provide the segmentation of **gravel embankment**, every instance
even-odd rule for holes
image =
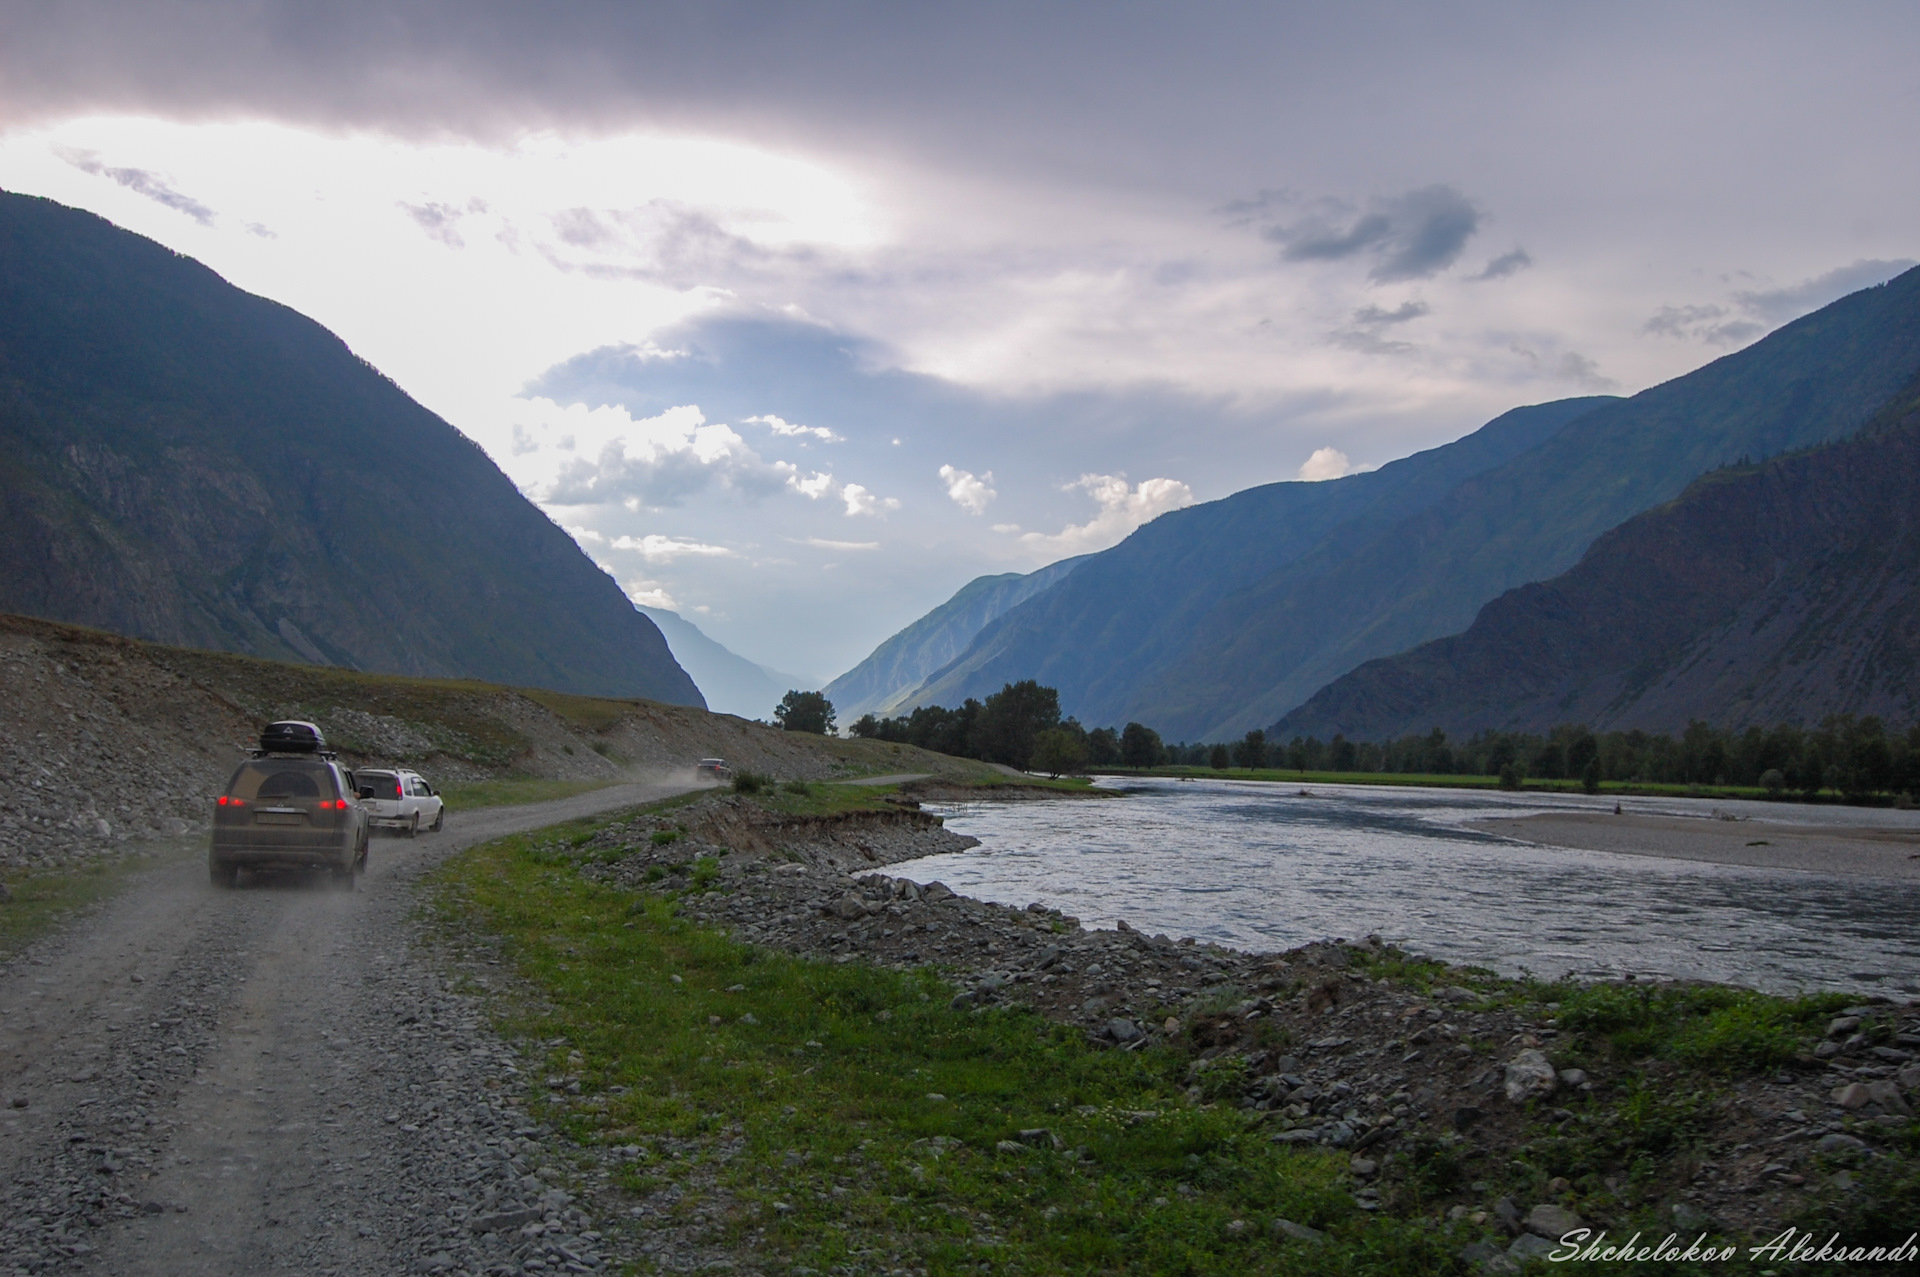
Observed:
[[[1092,931],[1038,903],[1014,909],[957,896],[938,883],[878,872],[879,866],[960,849],[960,839],[913,811],[813,823],[755,816],[738,798],[715,796],[665,817],[622,821],[579,850],[583,856],[627,846],[629,856],[584,871],[632,887],[672,890],[684,880],[648,877],[704,854],[720,858],[722,890],[687,899],[684,914],[726,928],[743,941],[836,962],[866,961],[898,966],[933,963],[955,974],[957,1009],[1015,1002],[1084,1029],[1091,1040],[1122,1050],[1176,1037],[1195,1052],[1193,1099],[1207,1095],[1213,1068],[1243,1080],[1219,1098],[1260,1113],[1274,1140],[1352,1150],[1355,1199],[1368,1208],[1384,1160],[1419,1134],[1506,1157],[1523,1138],[1529,1104],[1566,1132],[1584,1128],[1589,1119],[1564,1106],[1607,1097],[1610,1079],[1554,1067],[1558,1029],[1552,1006],[1500,1004],[1486,991],[1454,985],[1423,994],[1403,983],[1360,974],[1363,959],[1384,953],[1380,940],[1319,943],[1281,954],[1253,954],[1134,930]],[[1710,1219],[1723,1228],[1744,1228],[1784,1219],[1843,1162],[1896,1139],[1920,1093],[1920,1007],[1877,1002],[1847,1009],[1816,1051],[1818,1065],[1736,1083],[1688,1180],[1666,1185],[1679,1220]],[[1530,1203],[1477,1201],[1469,1190],[1456,1203],[1462,1214],[1491,1213],[1528,1253]],[[676,827],[688,836],[661,848],[650,843],[651,833]]]

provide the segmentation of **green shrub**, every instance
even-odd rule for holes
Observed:
[[[1615,1050],[1636,1058],[1659,1056],[1706,1068],[1754,1070],[1789,1062],[1799,1054],[1803,1038],[1817,1035],[1821,1021],[1847,1002],[1845,995],[1829,994],[1791,999],[1720,986],[1603,984],[1565,993],[1559,1016],[1562,1028],[1588,1032],[1607,1040]]]
[[[683,836],[680,830],[657,830],[650,835],[650,843],[656,847],[668,846]]]
[[[768,788],[772,784],[771,779],[756,773],[743,771],[735,776],[732,786],[734,792],[745,795],[757,794]]]

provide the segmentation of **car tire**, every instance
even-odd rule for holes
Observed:
[[[417,837],[419,830],[419,814],[416,812],[406,830],[406,836],[411,839]]]
[[[227,890],[233,889],[237,886],[238,878],[238,867],[229,864],[211,863],[210,868],[210,880],[213,886]]]
[[[440,832],[444,827],[444,823],[446,811],[444,805],[437,811],[435,820],[429,829],[433,832]]]

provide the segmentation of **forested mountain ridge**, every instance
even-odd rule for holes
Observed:
[[[1920,717],[1920,381],[1916,379],[1856,437],[1813,450],[1709,474],[1665,506],[1642,514],[1599,538],[1576,567],[1550,581],[1523,586],[1489,603],[1465,632],[1362,665],[1274,725],[1277,734],[1382,740],[1439,727],[1456,736],[1491,728],[1540,732],[1559,723],[1676,733],[1696,719],[1726,728],[1819,722],[1833,714],[1874,715],[1899,726]]]
[[[860,663],[823,689],[845,723],[870,712],[885,717],[911,706],[903,704],[924,681],[964,652],[983,628],[1010,609],[1061,581],[1085,556],[1058,561],[1028,574],[1008,573],[976,577],[945,602],[886,640]]]
[[[166,643],[405,674],[469,677],[513,685],[702,705],[700,696],[655,627],[561,529],[524,498],[477,445],[411,399],[321,326],[285,307],[234,288],[204,266],[92,215],[42,199],[0,192],[0,608]]]
[[[1364,473],[1319,483],[1283,482],[1248,489],[1223,499],[1163,515],[1111,549],[1089,557],[1068,578],[986,626],[967,651],[899,705],[954,705],[1029,677],[1059,688],[1064,709],[1093,725],[1134,719],[1138,695],[1191,647],[1201,626],[1223,597],[1261,581],[1321,545],[1353,539],[1441,498],[1464,478],[1523,453],[1610,399],[1594,396],[1514,409],[1461,439]]]
[[[1845,437],[1860,428],[1920,367],[1920,268],[1792,322],[1751,346],[1625,400],[1602,401],[1520,449],[1454,476],[1447,491],[1377,504],[1377,518],[1300,518],[1292,510],[1270,509],[1247,521],[1232,517],[1249,492],[1165,516],[983,631],[970,651],[914,698],[947,705],[1028,676],[1059,687],[1063,708],[1088,723],[1148,722],[1170,738],[1223,739],[1271,723],[1356,665],[1465,628],[1482,605],[1510,589],[1566,571],[1601,533],[1673,497],[1699,475],[1745,458],[1759,459]],[[1163,562],[1182,566],[1174,588],[1167,587]]]

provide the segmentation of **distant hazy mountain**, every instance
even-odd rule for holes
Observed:
[[[1464,628],[1483,604],[1512,588],[1566,571],[1602,532],[1672,497],[1709,469],[1832,441],[1853,433],[1920,368],[1920,269],[1797,320],[1752,346],[1627,400],[1542,407],[1559,418],[1521,418],[1537,428],[1482,441],[1491,429],[1376,472],[1326,485],[1274,485],[1163,517],[984,629],[968,651],[926,688],[942,704],[995,689],[1008,679],[1034,677],[1060,687],[1063,708],[1089,723],[1146,722],[1172,738],[1219,739],[1274,722],[1326,684],[1364,662]],[[1386,487],[1419,476],[1403,493]]]
[[[1032,677],[1060,689],[1063,709],[1091,725],[1116,725],[1135,718],[1178,736],[1197,737],[1196,715],[1143,707],[1142,695],[1204,637],[1198,631],[1226,598],[1261,582],[1322,545],[1359,543],[1408,513],[1439,501],[1461,481],[1525,452],[1611,399],[1595,396],[1512,410],[1464,438],[1368,472],[1321,483],[1288,482],[1266,485],[1162,516],[1110,550],[1088,557],[1070,576],[986,626],[968,650],[913,695],[916,702],[955,705],[968,696],[983,697],[1009,681]]]
[[[732,652],[675,611],[644,606],[638,609],[654,621],[662,632],[676,660],[698,686],[710,710],[754,720],[767,720],[788,690],[816,690],[819,680],[768,669]]]
[[[862,662],[824,688],[844,726],[869,711],[887,717],[929,701],[917,695],[926,679],[959,656],[986,625],[1009,609],[1065,578],[1086,556],[1061,561],[1027,574],[1010,573],[977,577],[940,606],[885,641]]]
[[[1877,714],[1902,729],[1920,717],[1920,381],[1914,383],[1857,438],[1759,465],[1718,471],[1695,482],[1678,500],[1634,518],[1599,538],[1575,568],[1547,582],[1523,586],[1488,603],[1467,631],[1362,666],[1324,689],[1274,727],[1278,734],[1380,740],[1439,727],[1459,735],[1490,727],[1540,731],[1562,722],[1584,722],[1595,728],[1679,732],[1694,718],[1729,728],[1793,721],[1812,724],[1833,713]]]
[[[469,677],[517,685],[700,705],[701,697],[652,622],[463,435],[416,403],[319,325],[284,307],[234,288],[203,266],[92,215],[44,200],[0,192],[0,608],[169,643],[406,674]]]

